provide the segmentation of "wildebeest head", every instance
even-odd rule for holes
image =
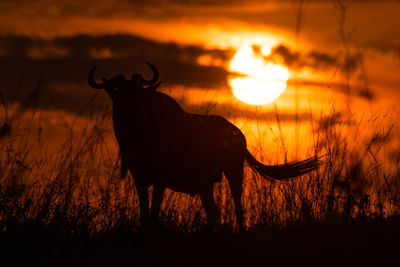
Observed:
[[[114,101],[121,98],[128,97],[133,91],[143,89],[149,90],[156,91],[161,82],[159,80],[159,76],[157,68],[150,63],[146,62],[148,66],[152,69],[153,73],[153,77],[149,80],[144,79],[141,75],[136,73],[131,76],[131,80],[127,80],[122,74],[117,75],[110,79],[103,78],[101,83],[97,83],[94,79],[94,73],[96,69],[96,65],[91,69],[88,75],[88,83],[92,88],[97,89],[104,89],[112,100]]]

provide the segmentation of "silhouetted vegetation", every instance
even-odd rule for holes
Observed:
[[[205,230],[205,215],[198,197],[193,198],[170,191],[165,195],[159,222],[145,229],[140,229],[137,195],[131,179],[120,180],[118,150],[106,146],[104,140],[112,135],[109,111],[99,112],[90,104],[85,111],[89,118],[78,136],[72,133],[54,153],[49,154],[42,133],[41,120],[36,111],[35,93],[25,99],[34,103],[28,116],[23,117],[18,105],[2,100],[5,111],[5,119],[0,131],[0,230],[1,250],[10,266],[33,265],[54,266],[179,265],[211,265],[230,265],[245,265],[257,263],[287,265],[382,265],[399,261],[396,256],[397,241],[400,236],[399,154],[392,154],[391,158],[384,158],[384,149],[391,137],[391,128],[385,129],[380,126],[376,117],[362,122],[351,116],[341,120],[339,115],[333,111],[329,116],[313,121],[314,145],[308,155],[325,155],[325,162],[319,170],[289,182],[272,184],[249,171],[246,176],[243,202],[247,227],[245,232],[237,233],[233,202],[226,179],[213,191],[222,213],[218,225],[212,233]],[[21,256],[13,257],[16,252]]]

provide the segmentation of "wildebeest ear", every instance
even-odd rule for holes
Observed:
[[[140,74],[135,74],[131,75],[131,81],[135,82],[135,84],[139,84],[143,79]]]
[[[153,91],[154,93],[160,85],[161,83],[161,81],[158,82],[150,86],[146,87],[146,89],[149,89]]]

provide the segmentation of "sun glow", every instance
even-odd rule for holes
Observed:
[[[268,104],[280,96],[286,88],[286,84],[289,77],[289,70],[283,66],[266,61],[266,58],[270,55],[271,49],[267,46],[262,46],[264,47],[246,45],[239,49],[234,56],[229,65],[229,70],[239,74],[240,76],[236,75],[230,78],[228,82],[234,95],[240,100],[246,103],[256,105]]]

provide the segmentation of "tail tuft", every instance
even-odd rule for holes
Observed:
[[[300,176],[315,170],[319,167],[321,157],[310,158],[302,161],[295,162],[278,165],[265,165],[256,160],[252,154],[246,149],[246,159],[250,167],[255,171],[265,178],[272,181],[281,181]]]

